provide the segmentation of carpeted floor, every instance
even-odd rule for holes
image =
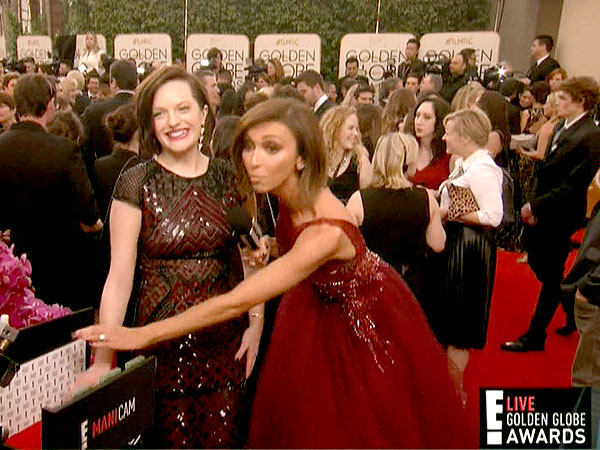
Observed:
[[[564,325],[565,317],[560,306],[549,327],[545,352],[514,353],[502,351],[498,345],[502,342],[515,339],[526,331],[535,307],[540,285],[528,265],[515,262],[521,255],[517,253],[498,251],[496,278],[492,301],[487,344],[483,350],[472,351],[464,382],[470,403],[474,400],[478,405],[479,387],[569,387],[571,366],[578,340],[577,331],[565,338],[556,334],[555,330]],[[571,266],[575,256],[573,251],[569,258],[567,266]]]

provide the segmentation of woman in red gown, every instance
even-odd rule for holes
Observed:
[[[256,191],[277,194],[281,205],[277,236],[281,256],[227,293],[205,301],[172,318],[134,329],[97,325],[78,331],[77,336],[92,342],[94,346],[126,349],[146,347],[237,316],[257,304],[284,292],[270,346],[260,375],[249,431],[249,446],[259,448],[465,448],[475,446],[473,431],[469,429],[455,386],[448,373],[446,357],[434,338],[419,305],[399,275],[376,255],[366,249],[363,239],[343,205],[326,187],[327,167],[318,125],[310,109],[295,100],[274,99],[258,105],[243,116],[233,147],[234,160]]]
[[[423,186],[429,189],[437,190],[442,182],[448,178],[450,171],[450,157],[445,150],[445,144],[442,139],[444,133],[443,120],[450,110],[450,105],[438,95],[428,95],[419,101],[415,109],[414,115],[410,117],[405,127],[405,132],[414,136],[419,144],[419,152],[417,162],[417,171],[411,180],[416,186]]]

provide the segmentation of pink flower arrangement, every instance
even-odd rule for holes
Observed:
[[[30,276],[32,272],[31,264],[24,253],[19,259],[13,254],[14,246],[9,246],[0,239],[0,314],[9,314],[10,323],[13,327],[22,328],[52,319],[68,315],[72,312],[69,308],[58,305],[48,305],[36,298],[32,289]]]

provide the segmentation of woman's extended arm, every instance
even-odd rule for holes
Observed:
[[[349,199],[347,204],[346,209],[355,221],[356,225],[358,226],[362,225],[364,218],[364,210],[360,191],[355,191]]]
[[[426,230],[426,241],[429,246],[436,254],[444,250],[446,238],[446,234],[441,221],[441,214],[439,205],[432,191],[427,190],[429,205],[429,209],[430,217],[428,226]]]
[[[355,253],[354,247],[349,239],[339,227],[324,224],[307,227],[301,234],[290,251],[236,286],[232,291],[212,298],[195,306],[176,316],[140,328],[128,329],[120,327],[97,325],[85,328],[76,332],[74,337],[92,341],[96,347],[107,347],[119,350],[142,348],[167,340],[176,338],[206,327],[217,324],[238,316],[255,306],[268,300],[294,287],[327,261],[335,259],[347,260],[352,258]],[[98,340],[102,333],[104,340]]]
[[[357,148],[358,171],[359,173],[359,183],[360,189],[364,189],[370,186],[373,176],[373,168],[371,163],[369,159],[369,155],[368,150],[362,145]]]

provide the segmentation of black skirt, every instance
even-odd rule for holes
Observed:
[[[446,226],[446,248],[444,252],[446,263],[445,291],[440,300],[438,337],[443,345],[452,345],[458,348],[466,348],[482,349],[486,342],[487,332],[496,265],[496,247],[490,230],[480,227],[473,227],[450,221]]]

